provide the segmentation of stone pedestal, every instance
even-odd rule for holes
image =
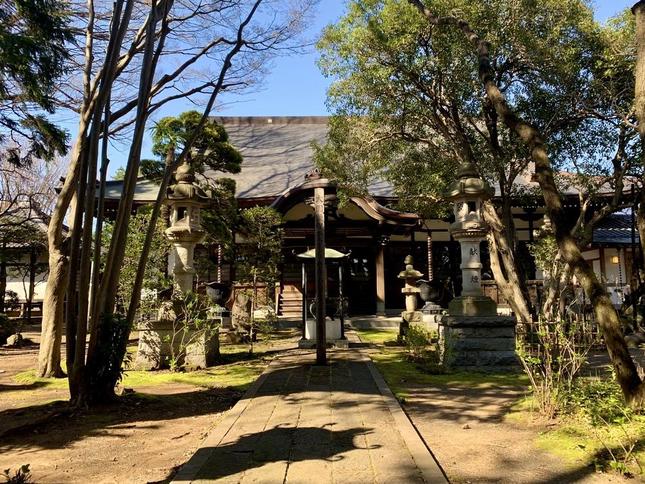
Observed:
[[[455,298],[449,303],[448,314],[452,316],[462,317],[465,316],[471,317],[480,316],[492,317],[497,315],[497,304],[490,298],[481,294],[476,296],[463,295]]]
[[[443,313],[443,309],[437,304],[433,302],[427,302],[421,310],[422,314],[422,319],[425,330],[439,332],[439,324],[441,320]]]
[[[325,336],[327,344],[339,348],[347,348],[349,343],[348,338],[342,338],[341,327],[341,320],[326,320]],[[299,348],[310,349],[316,347],[317,339],[316,324],[316,320],[307,320],[305,324],[305,337],[298,341]]]
[[[510,372],[519,370],[519,366],[515,351],[515,318],[504,316],[461,316],[449,315],[442,318],[440,328],[440,337],[443,350],[443,363],[448,367],[455,370],[466,371],[493,372]]]
[[[209,330],[196,330],[188,329],[184,334],[184,329],[175,327],[175,322],[167,320],[147,321],[140,326],[137,356],[134,363],[135,370],[157,370],[169,367],[172,356],[171,345],[174,349],[175,355],[180,355],[180,364],[184,364],[187,369],[193,369],[206,368],[215,364],[219,356],[219,332],[217,328]],[[180,349],[183,344],[185,350]]]

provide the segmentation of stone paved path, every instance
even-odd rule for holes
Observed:
[[[239,402],[209,436],[191,459],[179,472],[173,482],[298,483],[391,483],[446,482],[443,474],[367,356],[356,350],[336,350],[329,352],[330,365],[323,367],[314,366],[314,352],[294,351],[273,361],[269,368],[249,391],[246,398]]]

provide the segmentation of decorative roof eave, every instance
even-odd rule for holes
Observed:
[[[412,227],[418,225],[421,218],[416,214],[408,212],[402,212],[391,209],[384,206],[371,197],[352,197],[349,199],[365,212],[370,217],[382,223]]]

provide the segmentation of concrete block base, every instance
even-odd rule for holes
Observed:
[[[349,339],[339,339],[333,340],[327,339],[327,346],[331,346],[337,348],[345,349],[349,348]],[[308,339],[300,339],[297,346],[301,349],[312,349],[316,347],[317,341]]]
[[[519,366],[515,350],[515,318],[505,316],[458,316],[451,315],[443,317],[441,322],[440,341],[443,353],[443,361],[446,366],[452,369],[466,371],[482,371],[486,372],[517,371]]]
[[[341,323],[339,319],[333,320],[327,319],[326,321],[325,336],[327,341],[334,341],[340,339],[341,335]],[[316,321],[308,319],[305,326],[305,337],[307,340],[311,340],[315,341],[317,338],[317,334]]]

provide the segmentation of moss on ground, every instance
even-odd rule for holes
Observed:
[[[121,385],[130,388],[145,387],[165,385],[170,383],[185,384],[206,388],[227,387],[243,390],[249,387],[267,366],[261,359],[249,362],[240,362],[221,365],[202,370],[187,372],[172,372],[168,370],[156,371],[126,371]]]
[[[391,330],[368,329],[355,330],[359,335],[362,341],[374,344],[395,343],[399,332]]]
[[[536,445],[541,448],[558,456],[567,463],[576,464],[595,465],[598,470],[607,471],[613,470],[630,475],[636,475],[642,477],[645,467],[645,416],[635,416],[628,420],[619,424],[615,422],[597,425],[593,425],[578,416],[567,416],[554,429],[541,433],[536,440]]]
[[[67,378],[40,378],[36,376],[36,369],[30,369],[16,374],[13,378],[14,382],[21,385],[32,386],[36,389],[44,388],[47,389],[68,389],[68,382]]]
[[[528,378],[523,374],[465,373],[461,372],[432,374],[423,365],[409,360],[404,347],[388,345],[389,342],[396,340],[396,333],[390,330],[356,330],[361,340],[375,344],[378,350],[371,353],[371,358],[383,376],[397,398],[405,398],[408,394],[406,387],[419,385],[430,386],[457,386],[484,389],[502,386],[528,386]]]

